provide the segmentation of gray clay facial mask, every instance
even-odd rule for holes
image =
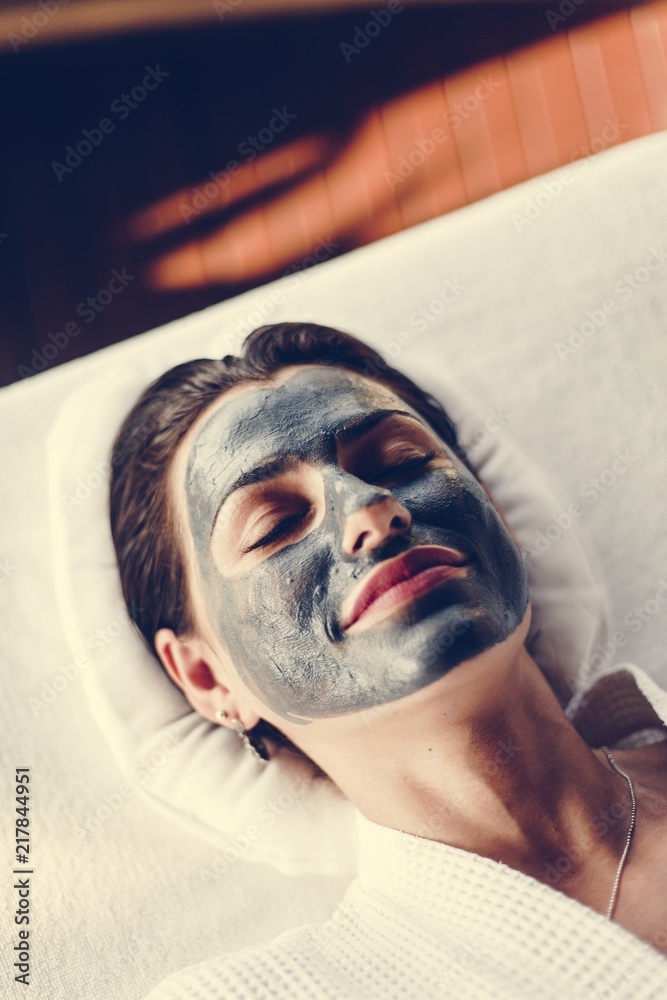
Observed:
[[[298,368],[279,386],[263,383],[222,403],[197,434],[188,457],[186,491],[189,519],[209,620],[243,681],[267,707],[292,723],[356,712],[398,699],[429,685],[462,663],[508,637],[522,621],[529,599],[525,570],[518,549],[480,484],[416,413],[394,393],[364,377],[336,368]],[[466,554],[467,570],[415,598],[368,630],[348,634],[341,625],[341,606],[352,590],[376,566],[417,546],[448,546]],[[374,548],[349,545],[349,518],[357,511],[371,507],[392,494],[411,515],[411,524]],[[348,525],[347,550],[342,543]],[[428,459],[429,447],[438,454]]]

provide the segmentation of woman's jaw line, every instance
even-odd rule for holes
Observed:
[[[479,713],[512,701],[510,682],[524,658],[534,662],[523,646],[530,626],[531,608],[530,602],[522,622],[512,634],[501,642],[460,663],[429,684],[403,697],[344,715],[304,718],[305,725],[293,726],[268,710],[262,716],[284,733],[338,783],[335,773],[341,765],[353,768],[364,760],[378,771],[401,764],[405,748],[413,746],[415,750],[425,742],[430,746],[440,745],[448,727],[468,725]],[[433,751],[424,751],[424,760],[433,761],[439,756]]]

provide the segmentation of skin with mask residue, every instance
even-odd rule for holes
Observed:
[[[452,669],[509,636],[521,622],[528,605],[527,579],[521,557],[508,531],[480,484],[415,411],[387,388],[343,369],[310,366],[295,369],[280,383],[265,382],[221,403],[195,436],[186,465],[186,499],[200,583],[210,621],[245,685],[279,716],[294,723],[356,712],[399,699],[437,680]],[[465,566],[367,628],[345,628],[340,612],[353,589],[377,565],[419,546],[444,546],[465,554]],[[366,547],[350,526],[355,511],[378,504],[391,520],[385,544]]]

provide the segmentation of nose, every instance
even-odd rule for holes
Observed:
[[[380,547],[394,537],[407,533],[411,524],[411,514],[389,491],[373,487],[366,490],[352,510],[348,508],[344,517],[342,537],[342,550],[346,556],[357,556]]]

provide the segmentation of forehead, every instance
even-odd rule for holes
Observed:
[[[223,489],[227,480],[268,457],[286,454],[307,455],[318,449],[323,442],[355,418],[377,410],[399,410],[419,417],[406,403],[387,388],[365,377],[343,369],[320,366],[294,366],[280,373],[280,380],[241,386],[225,395],[212,413],[204,414],[190,435],[185,479],[188,490]]]

